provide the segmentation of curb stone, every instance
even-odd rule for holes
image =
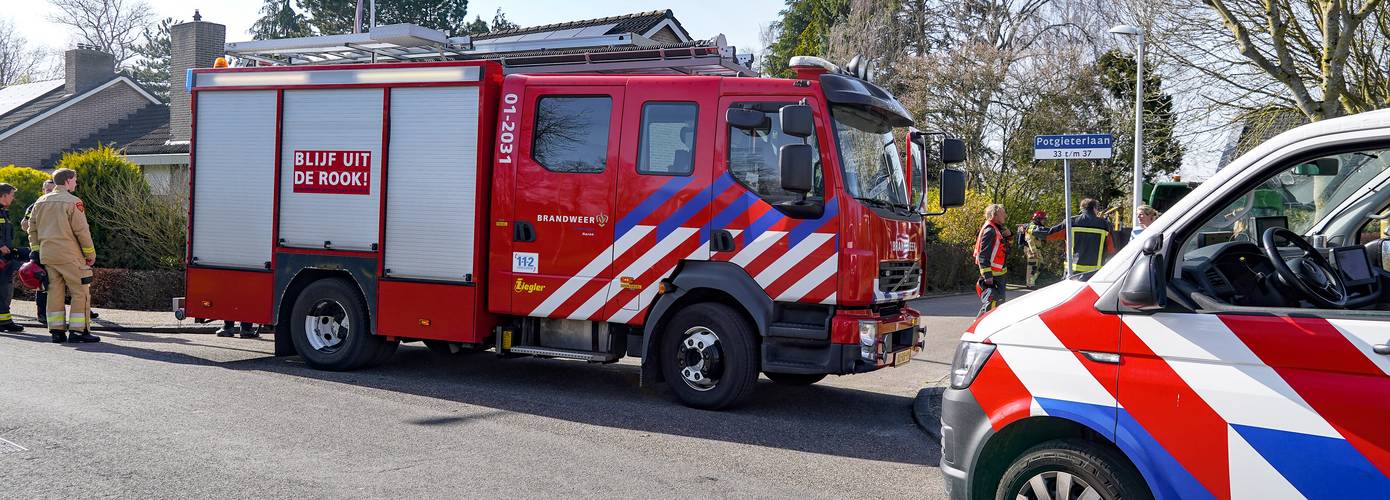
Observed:
[[[936,442],[940,444],[942,439],[941,428],[941,417],[942,397],[944,393],[945,387],[934,386],[921,388],[914,399],[912,415],[915,423]]]
[[[192,334],[212,334],[217,330],[218,326],[162,326],[136,327],[117,325],[102,325],[93,323],[90,329],[93,331],[108,332],[170,333],[175,334],[181,333]],[[16,323],[27,328],[46,329],[46,326],[35,321],[16,321]]]

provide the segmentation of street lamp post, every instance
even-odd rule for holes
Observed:
[[[1144,37],[1141,29],[1131,25],[1118,25],[1109,29],[1109,33],[1137,37],[1135,120],[1133,176],[1133,200],[1131,222],[1133,227],[1138,227],[1138,207],[1143,204],[1142,197],[1143,167],[1143,109],[1144,93],[1143,89]]]

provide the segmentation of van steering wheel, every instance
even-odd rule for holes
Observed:
[[[1323,308],[1345,309],[1348,301],[1344,280],[1339,271],[1333,268],[1322,254],[1304,239],[1288,229],[1277,227],[1271,227],[1262,234],[1263,252],[1273,265],[1280,280],[1289,286],[1298,290],[1313,304]],[[1302,251],[1302,255],[1286,261],[1275,244],[1278,240],[1287,241]]]

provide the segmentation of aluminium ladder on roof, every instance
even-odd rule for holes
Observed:
[[[730,76],[758,76],[749,66],[750,56],[736,54],[734,47],[728,46],[724,36],[683,46],[665,46],[633,33],[578,37],[556,40],[503,41],[481,40],[476,43],[468,36],[450,38],[438,31],[411,24],[377,26],[370,32],[350,34],[226,43],[224,52],[255,65],[310,65],[451,60],[493,60],[501,63],[506,73],[609,73],[684,74]]]

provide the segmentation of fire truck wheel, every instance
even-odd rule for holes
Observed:
[[[757,381],[759,367],[755,332],[739,314],[727,306],[715,303],[701,303],[687,307],[676,314],[668,324],[662,337],[661,364],[666,380],[681,401],[688,406],[705,409],[722,409],[738,404],[750,396]]]
[[[826,377],[826,374],[797,374],[775,373],[769,372],[765,374],[769,379],[778,384],[796,386],[803,386],[815,384]]]
[[[1065,439],[1045,442],[1027,450],[1005,472],[996,491],[995,499],[1024,499],[1033,500],[1047,498],[1061,500],[1094,499],[1108,499],[1123,500],[1152,498],[1141,477],[1125,458],[1114,451],[1083,440]]]
[[[365,304],[354,285],[342,279],[321,279],[305,287],[295,302],[291,314],[292,338],[297,351],[312,368],[337,371],[352,370],[374,362],[383,349],[383,338],[371,334]]]

